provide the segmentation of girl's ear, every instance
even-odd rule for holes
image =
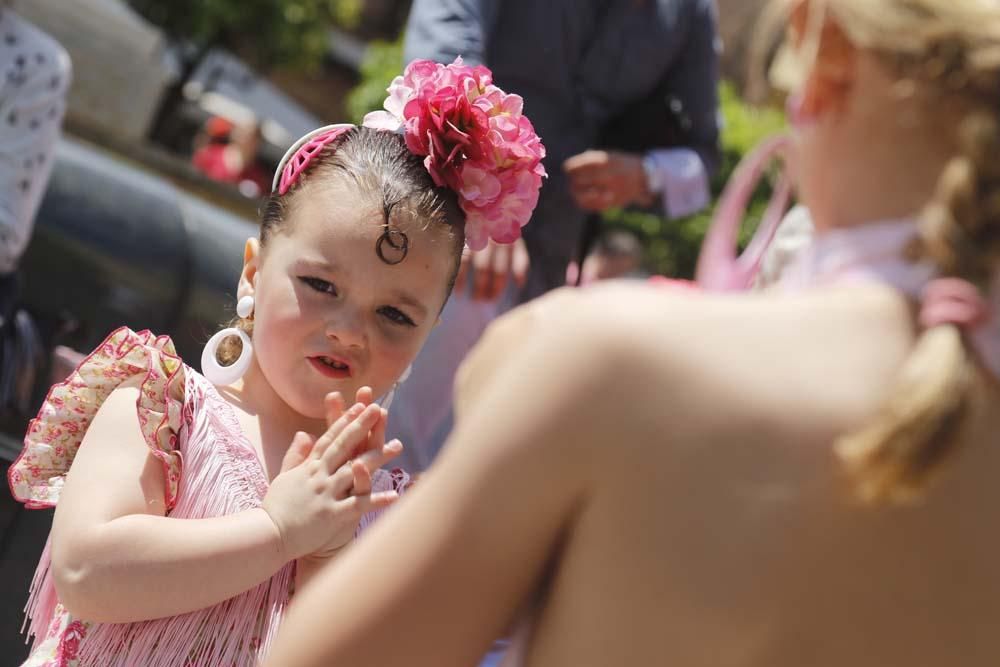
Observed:
[[[237,293],[237,299],[247,296],[253,296],[256,284],[257,273],[260,263],[260,244],[258,238],[252,237],[246,241],[244,253],[244,264],[239,281]]]
[[[835,19],[828,14],[824,16],[812,16],[809,12],[810,2],[801,2],[793,11],[792,22],[798,47],[804,54],[814,50],[814,58],[804,78],[802,89],[801,113],[810,118],[819,118],[830,113],[836,113],[846,108],[856,77],[857,50]]]

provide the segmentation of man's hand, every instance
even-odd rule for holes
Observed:
[[[461,260],[461,264],[455,287],[456,291],[463,289],[467,282],[471,282],[473,301],[495,301],[502,295],[511,279],[520,287],[524,287],[530,262],[526,247],[522,238],[510,244],[500,244],[490,240],[486,248],[478,251],[471,251],[466,248]]]
[[[569,179],[570,191],[577,205],[586,211],[599,212],[612,208],[635,204],[645,206],[652,203],[653,195],[649,190],[641,155],[616,151],[588,150],[566,160],[562,166]]]

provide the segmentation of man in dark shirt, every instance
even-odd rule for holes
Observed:
[[[691,214],[709,203],[708,178],[718,161],[717,37],[714,0],[414,0],[407,28],[404,52],[406,62],[419,57],[447,63],[460,55],[467,64],[484,64],[492,69],[497,85],[524,98],[525,110],[546,146],[548,175],[531,221],[523,230],[524,244],[508,247],[492,245],[467,257],[464,276],[423,352],[415,362],[413,376],[399,389],[390,418],[390,430],[406,444],[403,464],[418,470],[427,467],[450,430],[451,381],[460,361],[491,320],[507,308],[565,283],[567,266],[577,255],[586,216],[616,206],[649,205],[661,197],[665,214],[672,219]]]

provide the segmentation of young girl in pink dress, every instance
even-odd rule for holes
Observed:
[[[121,328],[109,336],[66,381],[54,387],[26,435],[24,451],[8,476],[14,496],[32,507],[57,506],[51,536],[34,580],[28,609],[36,642],[29,667],[257,665],[267,652],[291,598],[318,567],[338,557],[362,524],[393,502],[407,475],[378,470],[401,450],[400,442],[384,442],[386,412],[372,398],[391,394],[436,321],[454,282],[463,246],[514,240],[529,216],[541,182],[543,149],[517,99],[492,85],[488,69],[416,61],[396,83],[407,87],[420,117],[404,130],[389,112],[373,114],[362,127],[331,125],[301,138],[282,160],[263,211],[259,237],[247,240],[238,288],[237,322],[208,341],[200,374],[178,358],[168,338]]]
[[[706,246],[697,291],[618,283],[553,293],[509,314],[490,329],[458,375],[456,428],[434,465],[395,510],[297,600],[269,659],[275,667],[369,666],[456,667],[469,664],[516,619],[524,619],[509,665],[665,665],[691,667],[879,667],[908,665],[994,667],[1000,655],[1000,438],[1000,3],[996,0],[787,0],[793,22],[788,43],[802,69],[793,104],[792,172],[816,234],[772,289],[751,294],[718,290],[752,285],[752,261],[729,262],[714,243]],[[407,554],[407,568],[392,568],[391,546]]]

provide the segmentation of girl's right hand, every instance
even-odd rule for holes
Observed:
[[[359,403],[346,410],[314,443],[308,434],[298,433],[285,458],[298,462],[276,476],[262,504],[279,533],[286,560],[291,560],[308,555],[325,556],[341,548],[351,540],[362,515],[388,507],[398,498],[396,492],[359,493],[355,486],[356,477],[365,475],[365,471],[373,471],[398,454],[402,447],[397,441],[366,448],[369,438],[383,432],[383,412],[379,406]],[[350,458],[359,451],[363,451],[354,462]]]

